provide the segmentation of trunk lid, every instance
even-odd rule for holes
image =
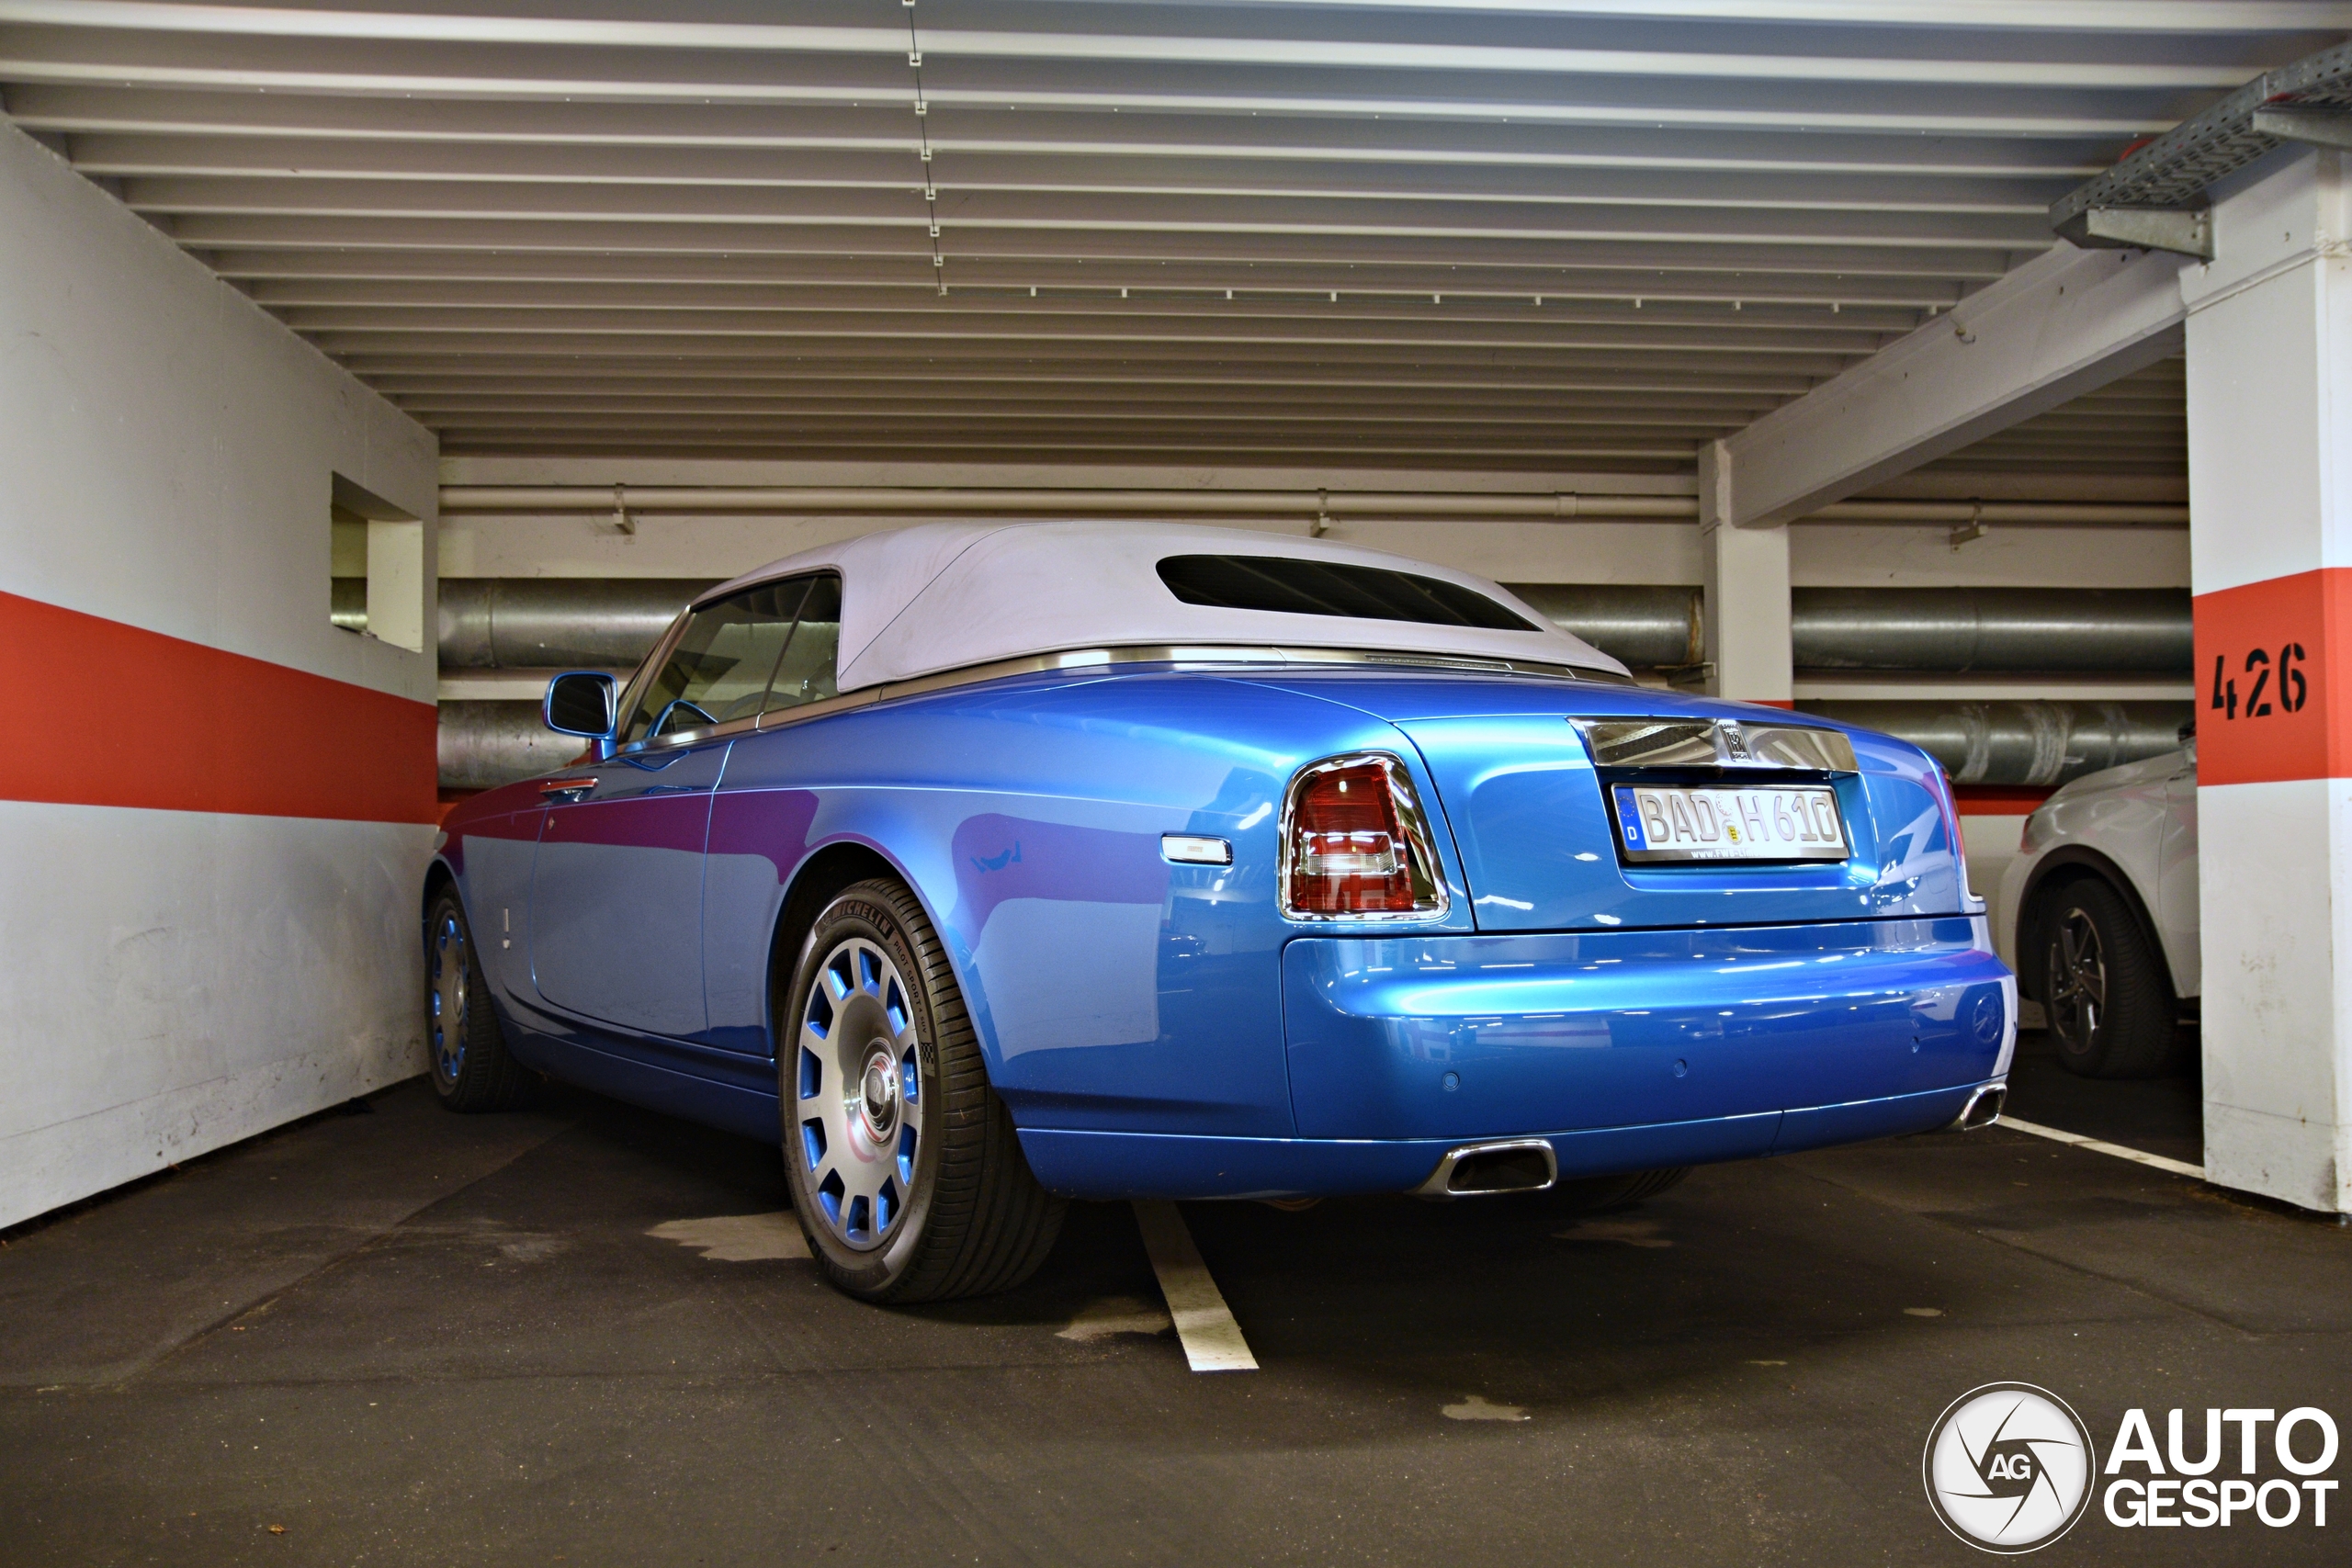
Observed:
[[[1710,927],[1960,914],[1967,911],[1955,820],[1938,764],[1908,743],[1782,710],[1633,687],[1512,677],[1369,672],[1286,677],[1275,683],[1357,707],[1393,722],[1420,753],[1441,797],[1429,805],[1452,832],[1478,930],[1496,931]],[[1848,848],[1841,860],[1631,860],[1611,793],[1620,784],[1713,789],[1793,785],[1833,790]],[[1669,728],[1646,737],[1633,720],[1662,720]]]

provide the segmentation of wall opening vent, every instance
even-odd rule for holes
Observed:
[[[333,476],[330,509],[330,618],[334,626],[416,652],[424,649],[425,603],[424,530],[420,520],[337,473]]]

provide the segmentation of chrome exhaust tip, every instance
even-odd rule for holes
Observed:
[[[1972,1131],[1994,1124],[2005,1106],[2007,1086],[2004,1080],[1979,1087],[1972,1095],[1963,1109],[1948,1129],[1951,1131]]]
[[[1507,1192],[1544,1190],[1552,1187],[1558,1179],[1557,1155],[1548,1141],[1542,1139],[1513,1139],[1470,1144],[1448,1150],[1428,1179],[1412,1190],[1415,1196],[1440,1201]]]

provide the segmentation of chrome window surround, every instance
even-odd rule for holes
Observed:
[[[1687,767],[1855,773],[1860,772],[1850,739],[1841,731],[1808,726],[1749,720],[1657,718],[1570,718],[1597,766],[1609,768]]]
[[[1571,666],[1464,656],[1359,649],[1237,646],[1136,645],[1132,647],[1084,649],[999,660],[860,689],[827,699],[701,729],[675,732],[616,749],[612,755],[628,757],[703,744],[712,740],[785,727],[877,702],[1032,673],[1080,671],[1138,663],[1170,663],[1185,666],[1392,666],[1488,674],[1519,675],[1616,685],[1632,683],[1613,672]],[[684,626],[683,613],[628,681],[617,707],[625,711],[637,699],[645,672],[665,659]]]
[[[1303,922],[1426,923],[1442,919],[1451,910],[1451,894],[1427,819],[1422,811],[1409,773],[1400,757],[1385,752],[1363,750],[1329,757],[1299,768],[1286,787],[1279,819],[1278,907],[1283,919]],[[1426,888],[1432,906],[1407,911],[1308,912],[1295,908],[1290,897],[1295,853],[1293,829],[1297,804],[1306,786],[1317,777],[1339,769],[1373,764],[1382,769],[1407,839],[1408,873],[1415,882],[1417,903]]]

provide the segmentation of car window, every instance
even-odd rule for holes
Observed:
[[[1165,558],[1157,564],[1158,574],[1177,599],[1186,604],[1248,610],[1365,618],[1453,626],[1533,631],[1541,628],[1486,595],[1458,584],[1412,573],[1341,562],[1263,556],[1192,555]]]
[[[765,706],[770,679],[793,636],[803,599],[816,580],[802,578],[762,585],[695,611],[634,708],[621,740],[627,743],[710,727],[757,716]]]
[[[842,594],[841,580],[829,575],[811,580],[797,619],[771,682],[765,707],[771,711],[830,698],[837,694],[836,681]]]

